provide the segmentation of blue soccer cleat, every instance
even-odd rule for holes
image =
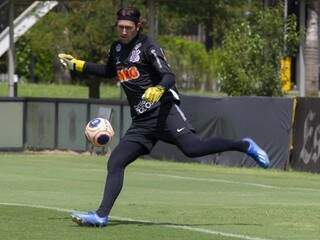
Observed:
[[[100,227],[105,227],[108,223],[108,217],[99,217],[96,212],[92,211],[88,212],[72,212],[71,215],[72,221],[73,221],[79,225],[81,226]]]
[[[267,153],[256,144],[252,139],[248,138],[245,138],[242,140],[248,143],[249,143],[249,148],[248,146],[247,154],[255,160],[260,167],[264,168],[268,168],[270,166],[270,162]]]

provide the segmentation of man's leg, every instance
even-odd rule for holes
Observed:
[[[173,105],[170,110],[170,114],[167,115],[164,126],[165,137],[160,136],[159,138],[165,141],[173,143],[177,145],[182,151],[186,155],[190,157],[198,157],[210,154],[218,153],[228,151],[236,151],[243,152],[247,154],[255,160],[261,167],[265,168],[269,167],[270,163],[268,156],[252,139],[247,138],[239,141],[231,140],[223,138],[218,138],[214,137],[205,139],[201,139],[198,135],[194,133],[193,127],[188,122],[182,110],[177,105]]]
[[[260,166],[264,168],[268,168],[270,164],[269,159],[266,153],[252,140],[248,138],[238,141],[231,140],[222,138],[216,138],[214,137],[206,139],[202,139],[196,134],[191,132],[186,134],[178,136],[175,140],[176,145],[181,149],[183,153],[189,157],[198,157],[206,155],[211,154],[228,151],[236,151],[243,152],[247,154],[255,160]]]
[[[238,151],[246,153],[249,146],[248,142],[242,141],[236,141],[222,138],[218,138],[214,137],[206,139],[201,139],[197,134],[193,133],[189,133],[180,136],[176,139],[176,143],[179,148],[183,151],[183,153],[189,157],[197,157],[221,152],[230,151]]]
[[[123,185],[124,175],[124,171],[126,166],[135,160],[140,156],[146,154],[148,151],[144,146],[138,143],[129,141],[124,141],[119,143],[119,144],[112,152],[110,157],[108,161],[108,172],[102,201],[97,213],[101,217],[109,215],[111,209],[121,190]]]
[[[92,226],[103,227],[108,224],[108,217],[109,213],[123,186],[124,172],[126,166],[142,155],[148,153],[148,149],[139,143],[123,140],[118,145],[113,151],[108,161],[108,173],[104,191],[103,199],[99,208],[97,211],[85,212],[75,212],[71,213],[71,217],[73,221],[82,226]]]

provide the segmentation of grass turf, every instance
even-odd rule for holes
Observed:
[[[224,168],[206,165],[174,163],[170,162],[139,160],[129,166],[126,171],[125,186],[113,210],[110,225],[102,229],[78,227],[69,218],[68,209],[85,210],[93,210],[98,206],[104,185],[106,166],[105,158],[79,155],[11,154],[0,154],[0,239],[130,239],[134,240],[155,239],[217,239],[221,240],[242,239],[256,240],[267,239],[302,239],[315,240],[320,238],[320,175],[294,172],[281,172],[272,170]],[[60,208],[62,209],[48,209],[47,207]]]
[[[18,97],[41,97],[64,98],[88,98],[88,87],[83,85],[52,84],[34,83],[19,83],[18,88]],[[120,88],[115,85],[107,84],[102,84],[100,88],[100,98],[105,99],[120,99]],[[219,96],[225,96],[225,94],[216,92],[203,91],[189,90],[180,90],[181,93],[189,95],[208,96],[214,97]],[[8,82],[0,82],[0,96],[4,97],[8,96]]]
[[[88,98],[88,86],[74,85],[45,84],[23,83],[19,83],[18,88],[18,97],[38,97],[61,98]],[[114,85],[110,85],[102,84],[100,88],[100,97],[103,99],[120,99],[120,88]],[[0,85],[0,96],[4,97],[8,96],[8,84],[3,81]]]

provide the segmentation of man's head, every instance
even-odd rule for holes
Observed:
[[[140,30],[141,26],[140,17],[140,13],[138,9],[130,7],[126,7],[128,8],[121,8],[117,13],[117,23],[116,21],[117,32],[119,36],[120,41],[125,44],[129,43],[138,33]]]

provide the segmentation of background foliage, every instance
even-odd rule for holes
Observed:
[[[282,95],[281,88],[280,72],[279,71],[281,58],[295,54],[299,39],[298,33],[296,31],[296,22],[293,16],[288,17],[286,31],[287,36],[285,39],[285,23],[282,14],[281,7],[272,8],[254,13],[250,16],[234,24],[227,32],[223,42],[221,51],[219,52],[220,58],[217,69],[221,82],[221,90],[229,95],[237,96],[244,95],[277,96]]]
[[[296,32],[295,18],[291,15],[288,19],[285,38],[285,32],[282,6],[262,10],[260,1],[251,1],[250,6],[247,1],[230,1],[222,0],[216,1],[202,0],[198,2],[192,1],[170,1],[164,0],[158,2],[157,7],[158,11],[159,35],[157,40],[164,49],[168,59],[177,78],[178,87],[183,90],[190,89],[212,91],[221,91],[229,95],[260,95],[267,96],[281,95],[281,84],[279,78],[279,62],[282,56],[294,54],[299,36]],[[61,52],[69,53],[81,59],[102,63],[106,62],[110,43],[116,39],[115,32],[113,28],[115,21],[115,13],[119,6],[117,1],[66,1],[45,17],[22,38],[17,42],[17,68],[18,74],[28,81],[50,83],[84,83],[90,87],[91,97],[100,97],[99,90],[101,79],[94,78],[81,74],[70,73],[62,68],[56,56]],[[148,15],[146,0],[127,0],[128,5],[133,5],[139,7],[145,19]],[[205,38],[204,43],[188,40],[190,34],[194,34],[201,25],[205,32]],[[148,33],[148,24],[144,30]],[[287,49],[283,48],[286,40]]]
[[[57,54],[61,52],[66,52],[82,59],[89,59],[94,62],[105,62],[107,57],[109,45],[115,38],[113,29],[114,23],[114,14],[116,7],[112,1],[95,0],[97,1],[77,1],[66,3],[61,6],[55,12],[51,12],[26,34],[24,38],[19,40],[17,50],[18,62],[18,66],[24,66],[23,68],[18,67],[19,73],[27,77],[26,70],[30,65],[30,61],[32,54],[36,59],[36,69],[42,69],[48,66],[52,69],[47,69],[36,74],[37,81],[53,82],[54,81],[62,82],[67,79],[66,74],[61,73],[62,69],[57,61]],[[54,78],[53,70],[60,73]],[[42,58],[41,55],[47,55],[47,58]]]
[[[210,57],[203,44],[185,39],[181,37],[163,36],[158,39],[160,44],[164,49],[166,54],[169,62],[172,66],[173,71],[176,73],[176,79],[178,87],[185,89],[201,89],[201,86],[206,82],[207,78],[213,78],[213,73],[210,62]]]

